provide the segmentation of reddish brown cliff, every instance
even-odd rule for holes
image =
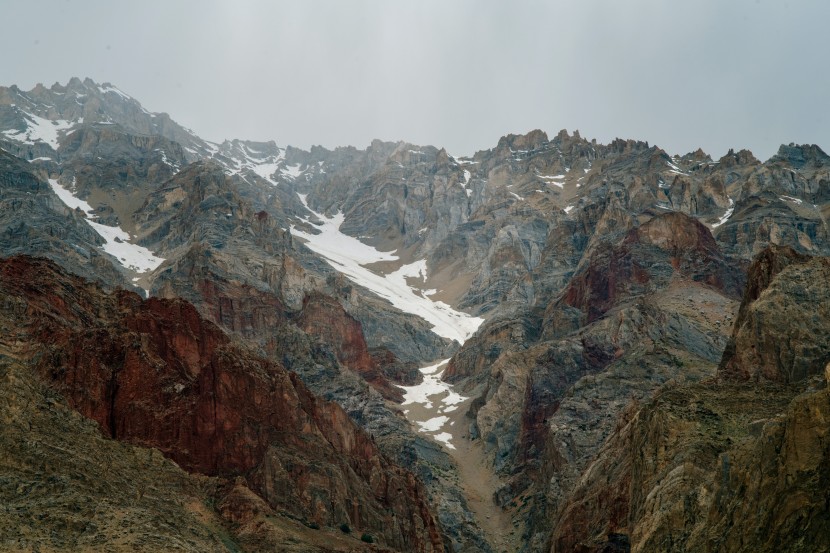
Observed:
[[[210,475],[241,478],[274,509],[320,525],[337,526],[342,522],[375,535],[382,543],[400,550],[443,551],[441,535],[427,505],[423,489],[410,473],[397,467],[380,454],[372,439],[354,424],[339,406],[315,398],[293,374],[276,364],[253,355],[233,344],[217,326],[202,319],[193,306],[182,300],[142,300],[130,291],[106,294],[90,283],[65,273],[48,261],[18,257],[0,261],[0,290],[5,300],[1,313],[8,328],[17,328],[15,342],[78,411],[98,422],[104,432],[120,440],[158,448],[184,468]]]
[[[580,309],[584,314],[585,322],[589,323],[601,317],[619,301],[666,285],[670,278],[679,277],[710,285],[731,295],[740,295],[742,282],[736,277],[734,269],[727,264],[709,230],[696,219],[679,212],[669,212],[653,218],[641,226],[631,230],[619,244],[602,244],[590,254],[587,264],[580,268],[563,293],[562,300],[566,305]]]
[[[295,321],[302,330],[331,348],[340,363],[350,370],[358,374],[385,397],[394,401],[400,402],[404,399],[401,390],[389,382],[381,370],[376,360],[370,353],[360,323],[346,312],[337,300],[319,293],[312,293],[304,298],[302,311]]]

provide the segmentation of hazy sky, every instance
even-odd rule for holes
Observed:
[[[501,135],[541,128],[551,136],[563,128],[606,143],[616,137],[644,139],[675,154],[701,148],[718,158],[729,148],[748,148],[765,160],[784,142],[815,143],[830,151],[830,3],[826,0],[589,0],[509,1],[397,0],[200,1],[4,0],[0,84],[30,88],[36,83],[66,82],[72,75],[112,82],[152,111],[164,111],[205,138],[216,141],[226,138],[272,139],[281,145],[365,146],[374,138],[444,146],[455,156],[494,146]]]

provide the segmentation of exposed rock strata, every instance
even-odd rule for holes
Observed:
[[[808,332],[800,332],[804,319],[787,315],[788,309],[823,309],[828,303],[824,287],[808,284],[826,280],[827,259],[808,259],[788,249],[769,249],[760,255],[749,270],[750,280],[733,336],[734,348],[725,355],[718,378],[689,386],[671,385],[645,404],[630,404],[616,428],[555,517],[550,551],[606,551],[612,536],[627,536],[631,551],[820,551],[830,548],[826,488],[825,483],[830,457],[826,436],[830,433],[830,393],[827,382],[826,323],[813,325],[807,316]],[[761,347],[773,335],[785,336],[772,342],[787,344],[798,350],[797,362],[773,348]],[[765,322],[752,327],[760,333],[751,341],[746,338],[750,323],[763,315]]]
[[[371,437],[357,427],[337,405],[316,399],[298,379],[277,364],[251,355],[233,344],[216,326],[203,320],[192,306],[181,300],[143,300],[128,291],[106,296],[88,282],[62,273],[52,264],[25,258],[12,258],[1,264],[0,280],[7,303],[3,313],[7,328],[12,329],[41,374],[56,386],[74,408],[97,422],[108,436],[135,444],[154,447],[190,471],[229,478],[239,477],[272,508],[320,525],[335,526],[344,523],[368,531],[393,548],[405,550],[443,551],[442,536],[425,500],[425,492],[413,475],[391,464],[378,450]]]

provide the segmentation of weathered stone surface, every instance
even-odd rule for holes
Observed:
[[[313,228],[299,195],[317,212],[345,214],[342,230],[385,251],[395,250],[401,261],[373,268],[386,273],[405,263],[426,260],[428,279],[420,286],[433,297],[489,319],[450,362],[447,377],[477,398],[470,412],[470,435],[479,437],[508,484],[494,494],[499,504],[513,508],[528,551],[545,550],[560,507],[579,501],[573,496],[631,398],[645,404],[662,385],[710,377],[723,357],[722,386],[733,386],[733,379],[800,381],[820,372],[826,353],[821,345],[806,346],[807,333],[822,333],[820,279],[793,264],[749,276],[752,300],[744,303],[731,347],[722,354],[750,259],[771,245],[787,246],[800,254],[830,254],[825,220],[830,193],[828,157],[817,146],[789,144],[764,164],[744,149],[714,161],[701,150],[676,157],[644,141],[618,139],[606,145],[563,131],[551,138],[541,131],[503,137],[495,147],[460,159],[437,147],[375,141],[368,148],[279,148],[275,143],[234,140],[212,145],[105,85],[73,79],[66,87],[0,88],[0,129],[21,131],[27,124],[20,106],[50,120],[69,120],[71,129],[59,132],[57,152],[44,142],[26,144],[7,134],[2,147],[25,160],[39,179],[58,177],[93,205],[100,220],[122,226],[169,261],[156,272],[140,276],[140,285],[159,296],[186,298],[205,316],[260,353],[293,370],[316,392],[341,404],[351,417],[375,436],[381,450],[413,468],[424,482],[454,548],[487,549],[464,506],[448,456],[437,447],[414,434],[377,391],[396,398],[388,379],[416,379],[415,366],[454,354],[454,346],[430,333],[428,324],[403,314],[343,276],[290,236],[291,225]],[[16,191],[3,251],[42,251],[67,267],[112,284],[127,284],[96,251],[96,238],[76,233],[80,215],[51,207],[60,217],[42,215],[42,193],[23,187]],[[672,494],[710,473],[702,460],[687,472],[661,476],[667,508],[638,499],[634,503],[644,522],[637,531],[597,521],[587,546],[613,551],[654,546],[702,517],[695,506],[682,516]],[[259,525],[263,519],[253,501],[241,492],[229,503],[246,507],[240,525]],[[782,302],[783,294],[797,292],[803,283],[820,304],[812,313],[802,301]],[[804,282],[769,285],[780,269],[802,274]],[[29,210],[48,225],[48,234],[26,226]],[[799,332],[781,325],[795,315],[808,321]],[[678,429],[677,445],[695,437]],[[743,435],[729,423],[719,431]],[[594,507],[578,507],[592,521]]]
[[[824,287],[811,287],[808,282],[826,281],[827,259],[809,259],[787,248],[771,248],[758,257],[749,271],[749,283],[734,331],[732,349],[725,354],[718,378],[692,385],[671,385],[643,404],[633,402],[555,516],[550,551],[603,551],[609,535],[628,535],[632,551],[819,551],[830,547],[825,481],[830,455],[826,437],[830,431],[830,397],[826,383],[825,337],[818,328],[800,335],[803,318],[780,313],[787,306],[824,305]],[[766,333],[779,333],[783,343],[797,344],[804,353],[797,362],[773,348],[759,347]],[[747,324],[772,303],[781,316],[754,327],[761,332],[755,341],[745,339]],[[755,382],[746,382],[747,375],[755,376]]]
[[[732,336],[720,363],[720,376],[743,380],[760,378],[783,383],[798,382],[822,373],[830,358],[830,290],[827,285],[830,277],[830,261],[826,258],[808,258],[788,248],[771,248],[761,253],[750,268],[747,287]]]
[[[26,352],[43,376],[58,388],[76,410],[97,421],[105,433],[116,439],[157,448],[187,470],[223,477],[243,476],[247,486],[258,493],[270,507],[321,525],[334,526],[344,523],[372,532],[381,541],[396,549],[443,551],[442,536],[425,500],[425,492],[413,475],[391,464],[366,433],[356,426],[339,406],[316,399],[296,377],[275,363],[254,356],[234,345],[216,326],[203,320],[191,305],[181,300],[143,300],[128,291],[107,296],[86,281],[62,273],[52,264],[27,258],[11,258],[0,265],[0,285],[8,302],[3,313],[6,328],[16,328],[16,340],[25,342]]]
[[[307,297],[296,323],[303,331],[329,345],[340,363],[352,371],[358,374],[387,399],[399,402],[403,399],[402,392],[387,379],[370,353],[363,335],[360,323],[345,312],[340,304],[332,298],[321,294],[312,294]]]

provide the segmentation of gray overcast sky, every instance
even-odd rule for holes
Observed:
[[[730,147],[751,149],[761,160],[770,157],[782,142],[815,143],[830,150],[830,3],[826,0],[566,0],[497,2],[485,0],[335,1],[182,1],[4,0],[0,6],[5,24],[0,35],[0,83],[29,89],[36,83],[66,82],[72,75],[111,82],[154,111],[164,111],[205,138],[216,141],[226,138],[272,139],[281,145],[365,146],[374,138],[444,146],[457,156],[494,146],[500,136],[540,128],[552,135],[563,127],[606,143],[616,137],[644,139],[676,154],[702,147],[716,159]]]

